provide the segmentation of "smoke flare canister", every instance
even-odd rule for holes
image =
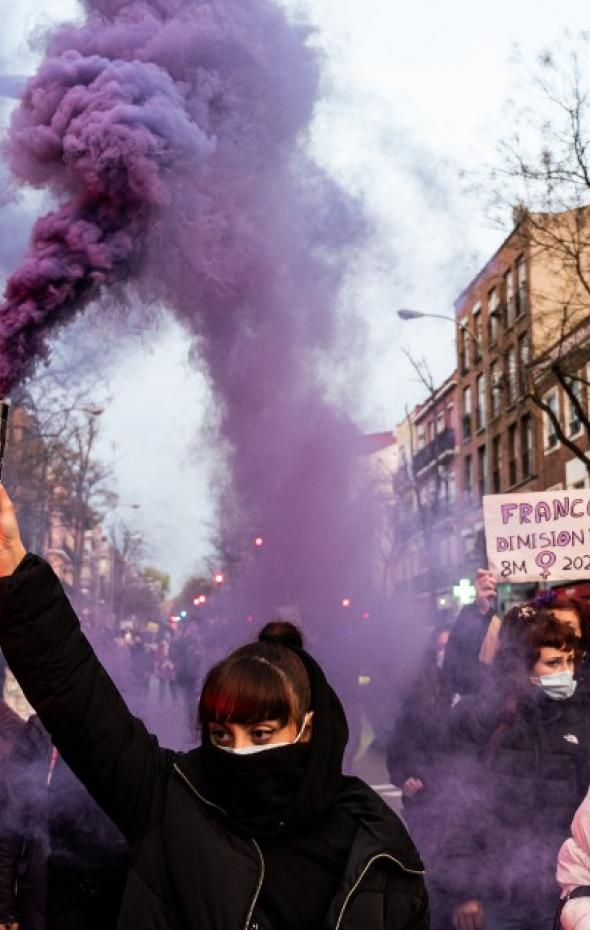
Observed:
[[[5,399],[0,401],[0,481],[2,477],[2,471],[5,451],[8,427],[8,421],[10,406],[10,401]]]

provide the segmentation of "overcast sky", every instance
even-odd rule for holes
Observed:
[[[509,96],[521,96],[536,55],[561,37],[565,27],[575,34],[590,27],[588,4],[573,0],[561,5],[549,0],[499,0],[487,10],[469,0],[424,0],[413,4],[375,0],[286,0],[288,6],[308,8],[325,55],[324,97],[320,103],[312,140],[316,155],[343,183],[363,197],[374,223],[374,233],[350,294],[370,330],[368,357],[359,360],[365,373],[363,394],[357,398],[354,414],[362,428],[371,431],[393,428],[408,405],[420,399],[420,390],[400,350],[404,346],[425,355],[437,379],[445,378],[454,365],[453,326],[442,321],[399,322],[394,311],[403,306],[452,315],[452,300],[501,240],[502,232],[488,225],[483,209],[462,178],[495,159],[496,142],[510,127],[504,104]],[[150,343],[131,342],[108,375],[113,402],[104,415],[104,456],[115,459],[119,493],[124,504],[141,503],[133,518],[153,544],[152,561],[172,573],[177,584],[206,554],[211,518],[208,489],[212,468],[199,452],[199,414],[208,401],[203,377],[188,364],[187,349],[179,331],[173,324],[160,326]],[[31,73],[37,56],[28,46],[29,35],[54,21],[81,14],[75,0],[19,0],[19,4],[4,2],[0,54],[0,73]],[[33,212],[40,204],[24,200],[3,206],[3,226],[20,231],[1,247],[5,273],[23,248]],[[10,105],[3,103],[0,113],[5,122]]]

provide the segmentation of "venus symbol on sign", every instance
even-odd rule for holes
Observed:
[[[541,573],[541,577],[545,580],[549,577],[550,569],[555,565],[557,558],[553,552],[549,551],[543,551],[538,553],[535,560],[537,565],[542,569]]]

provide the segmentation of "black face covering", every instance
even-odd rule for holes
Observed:
[[[327,681],[319,664],[304,650],[290,647],[300,657],[308,672],[311,688],[311,708],[314,712],[310,743],[300,743],[248,755],[233,754],[213,746],[205,733],[202,747],[197,751],[202,762],[205,793],[247,831],[256,836],[276,836],[284,832],[292,832],[319,820],[335,807],[342,782],[342,761],[348,737],[346,717],[339,699]]]
[[[303,780],[309,753],[309,745],[299,743],[246,755],[235,754],[219,748],[209,743],[203,747],[205,764],[214,800],[226,811],[229,816],[248,832],[258,836],[272,836],[281,831],[284,826],[283,817]]]

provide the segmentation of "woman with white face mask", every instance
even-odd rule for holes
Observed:
[[[574,633],[546,610],[530,604],[509,610],[503,623],[499,649],[485,687],[479,695],[461,700],[451,712],[451,730],[456,752],[455,771],[457,804],[453,834],[448,840],[449,884],[453,888],[455,928],[461,930],[552,930],[560,893],[555,880],[555,862],[560,845],[568,834],[570,821],[590,782],[590,711],[587,700],[577,698],[575,681],[576,643]]]
[[[428,906],[421,861],[401,821],[365,783],[342,775],[342,760],[348,736],[346,718],[338,698],[315,660],[303,650],[295,628],[263,630],[259,641],[243,647],[218,664],[207,676],[198,708],[203,745],[185,754],[162,749],[140,720],[132,715],[96,658],[52,569],[41,559],[24,551],[11,501],[0,484],[0,647],[63,758],[127,838],[134,855],[117,930],[340,930],[428,930]]]

